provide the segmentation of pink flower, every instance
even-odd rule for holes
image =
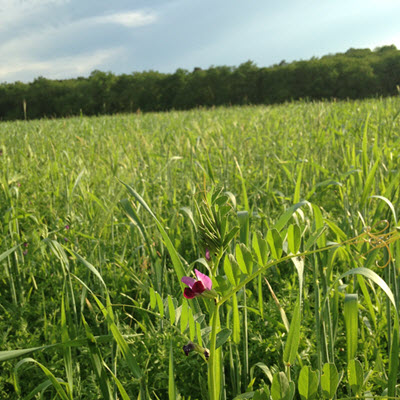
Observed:
[[[208,292],[212,290],[212,282],[210,278],[199,271],[195,268],[195,272],[198,280],[197,281],[193,278],[189,277],[182,277],[181,281],[187,285],[188,287],[184,289],[184,298],[191,299],[197,296],[201,295],[205,292]],[[214,297],[216,296],[211,296]]]

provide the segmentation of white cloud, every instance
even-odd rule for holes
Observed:
[[[69,0],[38,0],[12,1],[0,0],[0,52],[0,60],[8,60],[0,65],[0,81],[29,80],[41,75],[51,78],[60,78],[81,75],[85,75],[95,69],[104,69],[104,63],[111,63],[117,54],[124,55],[120,33],[114,28],[120,26],[131,29],[154,23],[157,19],[155,14],[143,11],[129,11],[117,12],[101,15],[90,15],[72,19],[70,14],[62,12],[62,6]],[[50,5],[54,5],[55,10],[51,11]]]
[[[0,81],[3,79],[13,77],[17,79],[26,81],[31,79],[32,74],[36,77],[41,75],[51,79],[63,79],[80,75],[86,75],[98,68],[103,64],[120,56],[123,50],[120,47],[115,49],[99,50],[92,53],[81,54],[74,56],[61,57],[52,60],[42,61],[37,61],[20,58],[8,63],[7,66],[0,66]],[[28,79],[17,78],[25,75]]]
[[[156,16],[153,14],[146,13],[139,11],[133,12],[116,13],[109,15],[92,17],[87,19],[87,22],[100,23],[109,23],[122,25],[129,28],[142,26],[150,24],[156,22]]]
[[[67,3],[69,3],[69,0],[0,0],[0,20],[2,21],[1,28],[6,29],[12,26],[16,26],[17,24],[39,18],[49,11],[53,7],[62,6]]]

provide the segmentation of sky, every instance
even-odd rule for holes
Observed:
[[[152,70],[171,74],[180,68],[191,71],[196,67],[206,69],[212,66],[237,66],[251,59],[258,67],[268,67],[283,61],[303,60],[346,51],[350,48],[373,48],[394,44],[400,50],[400,0],[174,0],[0,0],[0,83],[31,82],[36,78],[63,79],[89,76],[92,71],[98,70],[119,75]]]

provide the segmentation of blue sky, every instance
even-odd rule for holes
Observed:
[[[350,48],[374,48],[378,46],[394,44],[400,49],[400,0],[221,0],[107,0],[0,0],[0,82],[30,82],[40,76],[52,79],[60,79],[87,76],[95,69],[118,74],[149,70],[172,72],[181,67],[190,71],[195,67],[205,68],[222,65],[237,66],[251,59],[260,67],[273,65],[282,61],[304,60],[332,53],[343,52]]]

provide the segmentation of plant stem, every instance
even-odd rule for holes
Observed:
[[[220,393],[220,379],[218,379],[219,371],[219,353],[216,349],[216,341],[217,331],[219,328],[219,304],[217,304],[213,307],[211,316],[212,320],[212,327],[210,339],[210,357],[208,363],[208,374],[209,396],[210,400],[218,400]]]

